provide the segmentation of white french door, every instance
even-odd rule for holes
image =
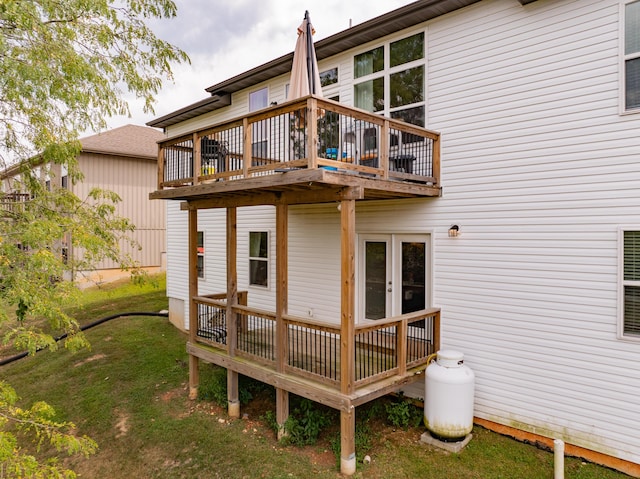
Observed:
[[[429,275],[430,235],[382,234],[361,234],[359,238],[358,291],[359,319],[375,320],[425,309],[430,304],[428,279]]]

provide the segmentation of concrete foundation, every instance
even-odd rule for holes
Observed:
[[[425,431],[421,436],[421,442],[453,453],[459,453],[469,442],[472,438],[472,434],[469,434],[459,441],[452,442],[448,442],[440,440],[432,436],[429,431]]]

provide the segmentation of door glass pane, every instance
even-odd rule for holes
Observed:
[[[365,317],[368,319],[381,319],[385,317],[386,313],[386,289],[387,273],[386,269],[387,261],[387,246],[386,242],[365,242],[365,284],[366,288],[365,295]]]
[[[425,242],[402,242],[402,308],[401,312],[403,314],[425,309],[426,305],[425,270]]]

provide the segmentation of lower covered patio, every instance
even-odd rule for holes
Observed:
[[[237,207],[226,204],[226,256],[227,290],[218,294],[200,295],[198,291],[197,262],[198,238],[198,212],[203,202],[184,202],[182,208],[188,211],[189,249],[189,337],[187,348],[190,359],[190,397],[196,397],[199,380],[198,365],[200,360],[227,368],[229,416],[240,417],[238,377],[242,374],[274,386],[276,390],[276,418],[282,433],[289,414],[289,394],[293,393],[341,411],[341,473],[349,475],[356,471],[355,438],[355,408],[421,379],[430,356],[439,349],[440,325],[440,309],[428,308],[396,316],[373,320],[356,321],[356,269],[355,198],[348,188],[337,193],[340,206],[340,270],[335,276],[340,282],[340,317],[330,322],[288,314],[289,281],[288,276],[288,203],[275,203],[276,268],[275,310],[265,310],[251,307],[247,292],[238,290],[237,264]],[[214,202],[207,202],[206,207],[213,207]]]

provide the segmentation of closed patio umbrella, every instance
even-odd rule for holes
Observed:
[[[314,32],[310,19],[308,11],[305,11],[304,19],[302,23],[298,28],[298,36],[295,47],[289,88],[287,100],[292,100],[312,94],[322,97],[322,92],[315,50],[313,43],[312,35]]]

